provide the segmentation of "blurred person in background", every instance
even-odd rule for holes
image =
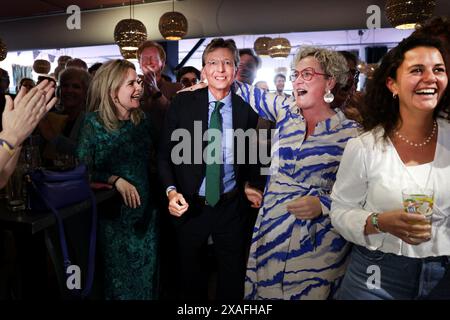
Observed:
[[[239,61],[238,71],[236,76],[236,80],[247,84],[252,85],[257,75],[257,71],[261,65],[261,61],[259,57],[255,53],[252,49],[248,48],[243,49],[239,50],[240,63]]]
[[[274,83],[276,88],[276,92],[275,93],[279,96],[286,98],[288,98],[291,96],[288,94],[284,93],[284,89],[286,80],[286,76],[284,74],[280,73],[279,73],[275,75],[274,79]]]
[[[22,78],[19,83],[17,91],[18,93],[22,87],[26,90],[26,93],[36,86],[36,84],[33,79],[27,78]]]
[[[60,155],[66,155],[73,156],[77,142],[80,128],[86,109],[86,99],[91,77],[88,72],[80,68],[71,67],[64,70],[60,75],[58,93],[59,93],[60,103],[62,109],[57,112],[51,112],[40,122],[38,127],[41,134],[48,143],[48,148],[44,152],[44,157],[54,160]]]
[[[177,72],[177,76],[176,79],[178,83],[181,83],[183,89],[187,88],[198,83],[199,82],[201,78],[201,74],[199,70],[194,67],[190,66],[185,66],[187,67],[183,67]]]
[[[360,123],[362,122],[362,117],[359,110],[362,102],[362,93],[357,91],[359,81],[359,77],[360,73],[357,68],[358,61],[356,56],[352,53],[347,51],[339,51],[339,53],[343,55],[347,62],[348,70],[347,83],[343,85],[338,85],[334,87],[333,93],[335,98],[332,104],[332,108],[339,108],[343,111],[347,118],[354,120]]]
[[[255,87],[256,87],[264,91],[265,92],[269,92],[269,87],[267,82],[265,81],[259,81],[255,83]]]

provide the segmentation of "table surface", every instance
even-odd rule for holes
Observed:
[[[15,212],[11,211],[7,208],[6,199],[0,200],[0,229],[20,229],[33,234],[43,230],[55,223],[55,217],[51,212],[43,213],[37,213],[25,210]],[[90,200],[89,200],[58,210],[63,220],[77,213],[90,208]],[[114,189],[107,190],[98,190],[94,191],[97,203],[98,204],[113,197],[118,192]]]

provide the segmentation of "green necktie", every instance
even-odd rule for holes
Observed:
[[[207,149],[207,155],[212,157],[212,159],[208,159],[206,166],[206,200],[208,204],[212,207],[216,205],[220,198],[221,172],[221,164],[217,161],[221,158],[220,156],[222,151],[221,142],[221,138],[217,139],[215,135],[213,140],[212,137],[208,137],[209,143]],[[209,129],[216,129],[222,131],[222,120],[220,110],[224,104],[220,101],[216,101],[215,106],[210,119]],[[220,154],[215,154],[215,152],[219,152]]]

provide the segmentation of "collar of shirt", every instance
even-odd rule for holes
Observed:
[[[231,111],[232,100],[231,97],[231,91],[230,91],[227,96],[220,100],[224,105],[221,110],[221,113]],[[218,101],[208,89],[209,108],[210,113],[214,110],[215,104],[214,102]]]

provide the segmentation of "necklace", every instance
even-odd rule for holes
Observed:
[[[436,121],[434,121],[432,130],[429,136],[421,143],[415,143],[411,141],[406,137],[402,135],[397,131],[394,131],[395,135],[401,139],[401,140],[410,145],[416,147],[422,147],[428,144],[436,133],[437,125]]]

